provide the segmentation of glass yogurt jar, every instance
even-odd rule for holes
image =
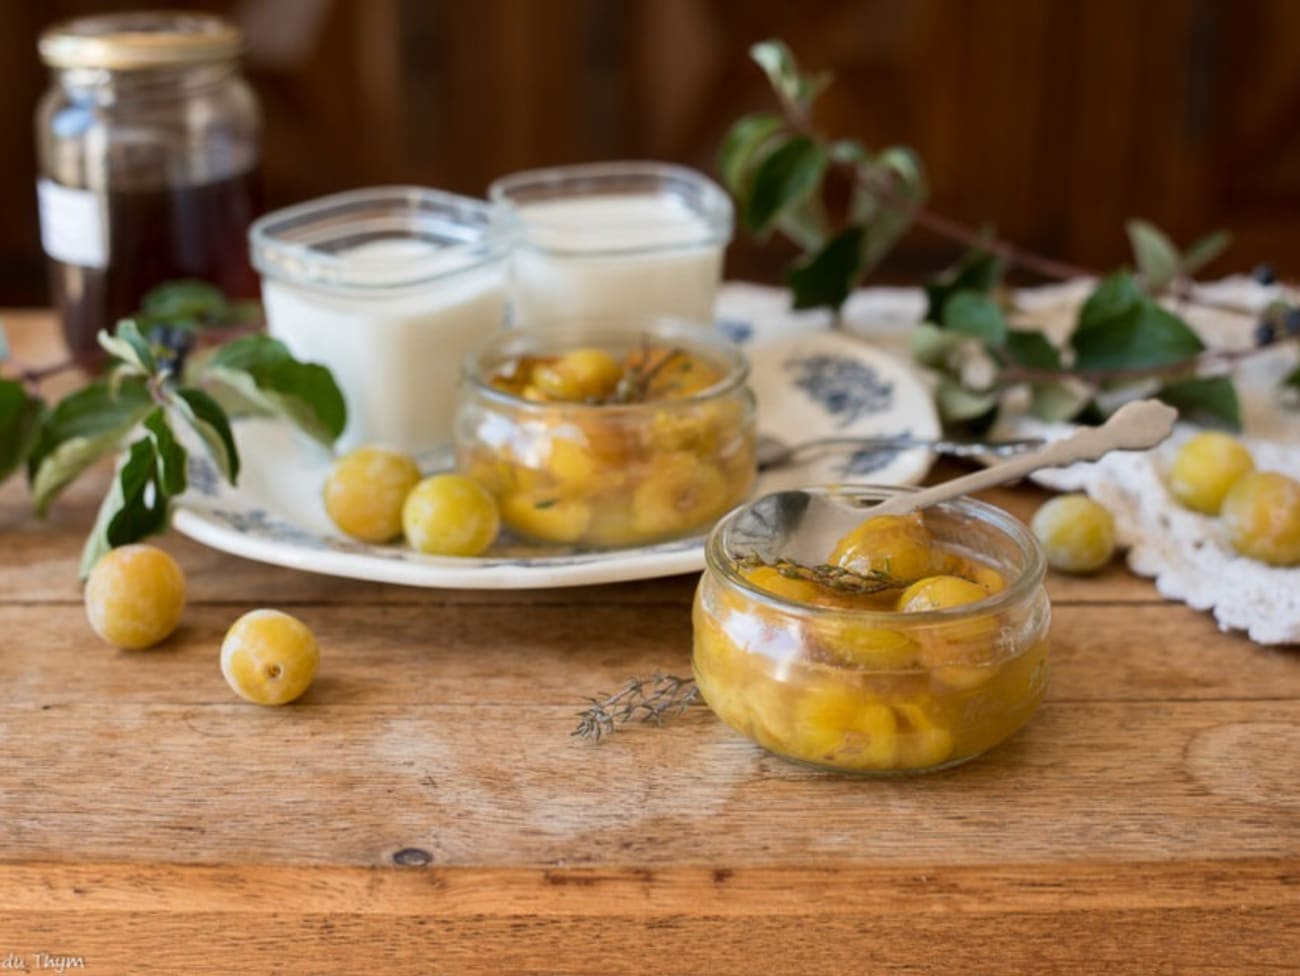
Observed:
[[[503,523],[519,536],[538,542],[596,548],[620,548],[697,535],[748,495],[756,475],[754,397],[745,384],[748,369],[739,349],[720,335],[687,321],[657,320],[640,324],[506,330],[468,359],[457,412],[455,436],[458,469],[479,481],[498,498]]]
[[[629,322],[648,316],[668,316],[712,325],[714,300],[721,275],[723,251],[733,233],[733,209],[729,196],[708,178],[689,168],[654,162],[606,162],[520,172],[492,183],[489,198],[517,216],[522,234],[512,262],[512,313],[514,322],[549,326],[577,320],[618,318]]]
[[[505,323],[507,264],[515,228],[508,215],[482,201],[417,187],[380,187],[332,195],[274,212],[255,222],[250,231],[253,263],[261,273],[269,331],[300,358],[329,366],[346,395],[350,419],[339,445],[341,449],[374,442],[415,454],[449,445],[459,367],[466,354]]]
[[[765,496],[729,514],[712,532],[693,612],[693,671],[704,699],[722,720],[773,753],[822,768],[875,776],[930,771],[966,762],[1005,740],[1029,720],[1045,692],[1050,607],[1043,583],[1045,562],[1038,544],[1026,527],[1004,511],[967,497],[909,516],[869,519],[842,539],[821,565],[804,568],[783,558],[783,549],[798,550],[798,525],[787,535],[771,505],[780,496]],[[808,489],[855,505],[881,500],[902,489],[854,487]]]

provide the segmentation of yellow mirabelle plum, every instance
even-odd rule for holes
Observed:
[[[947,760],[954,750],[954,739],[950,730],[941,725],[919,703],[898,703],[893,706],[899,720],[898,739],[898,764],[900,768],[923,769],[937,766]]]
[[[1031,529],[1042,545],[1049,565],[1055,569],[1069,573],[1088,573],[1100,569],[1112,559],[1115,548],[1115,528],[1112,516],[1102,505],[1085,495],[1069,494],[1052,498],[1038,509],[1031,522]]]
[[[242,615],[228,631],[221,647],[221,671],[230,687],[242,698],[259,705],[282,705],[299,698],[312,683],[319,663],[319,650],[312,632],[295,617],[277,610],[259,609]]]
[[[989,592],[979,584],[957,576],[942,575],[921,579],[905,589],[899,598],[898,610],[909,613],[915,613],[961,606],[988,598]]]
[[[1252,472],[1241,477],[1228,492],[1223,501],[1221,514],[1234,548],[1243,555],[1271,565],[1285,567],[1300,564],[1300,482],[1277,472]]]
[[[185,604],[186,585],[183,573],[173,558],[162,550],[150,545],[136,544],[113,549],[99,559],[89,576],[84,595],[87,616],[92,627],[103,640],[119,648],[137,650],[153,646],[171,635],[179,623]]]
[[[420,553],[448,556],[478,556],[490,547],[499,532],[500,516],[495,499],[486,489],[468,477],[452,474],[441,474],[423,480],[410,492],[403,506],[403,525],[407,540]]]
[[[1183,444],[1175,456],[1168,473],[1168,487],[1176,499],[1187,508],[1210,515],[1219,514],[1224,497],[1237,479],[1254,469],[1253,459],[1248,449],[1237,439],[1222,432],[1208,431],[1196,435]]]
[[[502,519],[509,528],[527,538],[549,543],[572,544],[581,539],[587,531],[591,520],[591,509],[580,501],[547,495],[511,494],[504,499],[501,508]]]
[[[896,717],[888,705],[868,700],[863,691],[830,681],[821,687],[813,686],[798,694],[793,703],[789,736],[782,751],[797,758],[855,769],[891,769],[896,764],[898,747]]]
[[[334,525],[347,535],[371,543],[384,543],[397,538],[402,532],[402,506],[408,494],[420,480],[419,468],[412,458],[399,452],[375,446],[367,446],[353,450],[335,462],[325,483],[323,495],[326,511]]]
[[[934,572],[934,543],[919,512],[906,515],[868,518],[841,539],[829,557],[830,563],[861,574],[881,573],[905,582],[918,580]]]
[[[942,685],[963,689],[972,688],[991,678],[998,668],[987,663],[995,655],[999,624],[995,614],[977,614],[954,621],[938,621],[918,628],[914,635],[921,649],[920,660],[931,672],[931,676]],[[899,599],[898,610],[907,613],[923,613],[973,604],[988,598],[990,594],[983,586],[957,576],[935,576],[919,581],[906,589]]]
[[[632,500],[632,524],[635,532],[646,538],[680,534],[694,527],[702,527],[713,518],[722,514],[730,501],[731,493],[726,479],[718,468],[687,452],[673,452],[659,457],[644,480],[637,485]]]
[[[532,370],[533,385],[551,400],[576,402],[604,398],[615,390],[623,374],[622,367],[609,353],[601,349],[584,347],[572,350],[553,360],[539,362]]]

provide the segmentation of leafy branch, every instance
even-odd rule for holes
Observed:
[[[722,144],[718,164],[722,180],[736,198],[741,224],[760,241],[780,232],[804,251],[787,275],[795,308],[828,307],[838,312],[852,291],[912,227],[921,227],[966,247],[962,259],[926,284],[927,311],[912,338],[916,358],[936,372],[935,400],[948,423],[977,430],[990,426],[1009,393],[1027,391],[1032,412],[1047,419],[1096,419],[1138,385],[1174,404],[1189,418],[1236,427],[1241,420],[1236,391],[1225,370],[1258,349],[1207,351],[1196,333],[1168,306],[1169,300],[1254,319],[1255,311],[1196,294],[1192,276],[1221,254],[1231,241],[1226,233],[1215,231],[1181,250],[1161,231],[1146,221],[1130,220],[1126,227],[1137,270],[1100,278],[1064,347],[1057,348],[1036,329],[1015,329],[1002,275],[1013,266],[1053,279],[1099,278],[1092,270],[1048,257],[927,209],[928,188],[920,158],[907,146],[890,146],[873,152],[856,140],[827,137],[813,123],[814,102],[830,83],[829,74],[804,75],[784,42],[766,41],[751,48],[751,56],[767,76],[782,111],[750,114],[733,123]],[[1261,347],[1300,336],[1300,313],[1288,303],[1272,305],[1259,324]],[[1300,389],[1294,373],[1285,382]]]
[[[101,332],[98,338],[110,361],[105,374],[49,407],[31,389],[30,374],[0,381],[0,481],[25,465],[35,511],[41,516],[68,485],[102,457],[117,455],[117,469],[82,555],[83,578],[103,552],[167,529],[173,501],[187,488],[188,452],[176,431],[187,429],[226,479],[234,485],[239,475],[240,459],[229,411],[282,417],[325,444],[333,444],[346,424],[346,406],[336,383],[325,367],[297,361],[279,341],[260,334],[245,335],[190,360],[199,330],[239,325],[256,317],[256,310],[227,300],[216,288],[197,281],[167,285],[145,296],[140,313],[119,323],[114,333]]]

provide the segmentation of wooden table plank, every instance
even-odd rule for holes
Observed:
[[[1238,976],[1249,973],[1292,973],[1299,944],[1293,906],[1258,907],[1221,904],[1202,909],[1126,909],[1030,914],[1017,911],[974,917],[957,912],[858,917],[817,913],[738,920],[689,912],[647,917],[630,908],[625,916],[495,917],[300,915],[292,911],[186,915],[84,911],[71,918],[30,912],[20,920],[35,944],[80,947],[87,973],[208,972],[311,973],[315,976],[353,976],[357,973],[483,976],[586,976],[633,967],[665,976],[752,976],[756,973],[913,974],[1105,973],[1109,976]]]
[[[708,864],[722,869],[792,863],[799,866],[900,862],[963,864],[1300,856],[1300,800],[1293,785],[1300,764],[1300,700],[1275,702],[1048,702],[1025,730],[978,761],[940,775],[871,782],[819,773],[766,754],[702,712],[667,729],[631,729],[602,747],[567,738],[573,711],[566,706],[473,703],[254,710],[240,704],[203,706],[108,704],[0,707],[0,767],[7,771],[0,792],[0,860],[384,865],[408,847],[424,851],[432,864],[477,866]]]
[[[524,868],[426,867],[378,872],[368,868],[96,863],[0,864],[0,911],[75,913],[86,909],[142,913],[166,911],[176,915],[293,911],[300,915],[404,916],[437,913],[446,917],[576,916],[669,915],[688,902],[701,914],[722,918],[829,915],[869,917],[954,912],[975,916],[1013,912],[1057,915],[1068,910],[1283,907],[1300,903],[1300,883],[1294,859],[1215,860],[983,865],[886,864],[718,869],[697,866]]]

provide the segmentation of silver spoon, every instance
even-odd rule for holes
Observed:
[[[921,447],[951,457],[1006,456],[1021,453],[1047,443],[1041,438],[1023,438],[981,442],[952,440],[941,438],[920,438],[907,434],[874,436],[841,436],[825,437],[793,444],[789,444],[771,435],[759,435],[757,447],[758,471],[764,471],[785,466],[800,457],[821,449],[842,448],[854,451],[901,451]]]
[[[914,492],[900,492],[881,502],[866,504],[800,490],[778,492],[759,500],[737,522],[730,533],[734,557],[741,558],[749,553],[735,551],[750,541],[764,558],[776,555],[809,565],[821,564],[839,539],[867,518],[883,515],[900,515],[960,496],[1017,480],[1037,470],[1097,459],[1113,450],[1140,450],[1155,446],[1168,437],[1178,416],[1176,409],[1153,399],[1126,403],[1099,427],[1086,427],[1039,450],[1014,457],[984,469]]]

